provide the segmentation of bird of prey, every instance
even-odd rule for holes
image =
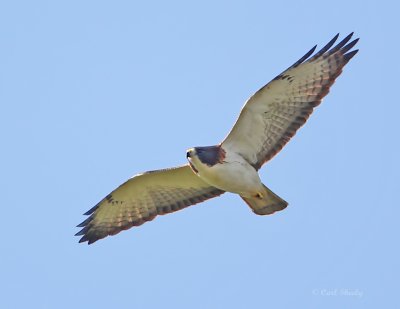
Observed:
[[[89,217],[77,226],[83,228],[75,236],[81,236],[80,241],[90,244],[109,235],[114,235],[122,231],[154,219],[158,215],[167,214],[221,195],[226,192],[237,193],[256,215],[268,215],[286,208],[288,203],[274,193],[261,182],[258,172],[262,165],[276,155],[306,121],[315,107],[319,105],[336,79],[341,73],[343,68],[359,50],[352,50],[359,39],[351,40],[353,32],[335,46],[339,33],[318,52],[314,54],[315,46],[290,67],[259,90],[247,100],[235,124],[228,135],[220,144],[213,146],[189,148],[186,153],[188,164],[178,167],[146,172],[134,176],[113,191],[86,213]]]

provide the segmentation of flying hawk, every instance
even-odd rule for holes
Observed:
[[[237,193],[257,215],[268,215],[286,208],[288,203],[275,194],[261,182],[258,172],[262,165],[278,153],[296,132],[306,121],[314,109],[328,92],[335,80],[341,73],[343,68],[358,51],[352,49],[359,39],[351,40],[353,32],[332,48],[339,35],[339,33],[325,46],[313,56],[316,45],[295,63],[259,90],[247,100],[234,126],[226,138],[219,145],[204,147],[194,147],[187,151],[188,164],[179,167],[142,173],[134,176],[113,191],[86,213],[89,217],[77,226],[83,228],[75,236],[82,236],[79,242],[86,242],[90,244],[109,235],[114,235],[122,231],[154,219],[158,215],[167,214],[218,196],[226,192]]]

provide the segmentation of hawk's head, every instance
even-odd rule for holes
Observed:
[[[186,155],[190,165],[195,173],[198,173],[199,168],[206,167],[211,167],[217,164],[222,164],[225,157],[225,152],[223,148],[219,145],[216,146],[196,147],[188,149]]]

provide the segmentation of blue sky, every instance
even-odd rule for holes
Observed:
[[[0,123],[2,208],[0,271],[0,308],[357,308],[399,307],[399,208],[395,192],[399,191],[399,166],[398,119],[400,111],[397,93],[399,77],[398,5],[393,1],[344,1],[334,2],[308,1],[307,6],[297,1],[203,1],[195,3],[183,1],[62,1],[3,1],[0,5],[0,99],[2,118]],[[299,58],[315,44],[324,45],[339,31],[343,36],[352,31],[360,38],[359,53],[348,65],[322,104],[284,150],[261,170],[262,180],[290,204],[282,213],[267,217],[253,215],[239,197],[228,194],[103,240],[92,245],[78,244],[76,225],[85,218],[81,215],[122,182],[138,172],[185,164],[185,150],[192,146],[217,144],[228,133],[246,98]]]

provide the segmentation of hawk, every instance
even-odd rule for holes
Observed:
[[[235,124],[227,136],[220,144],[213,146],[189,148],[186,153],[188,164],[178,167],[146,172],[134,176],[109,194],[85,214],[90,217],[77,226],[82,228],[75,236],[81,236],[80,241],[90,244],[109,235],[114,235],[122,231],[154,219],[158,215],[167,214],[221,195],[226,192],[237,193],[256,215],[269,215],[286,208],[288,203],[265,186],[260,179],[258,172],[262,165],[276,155],[306,121],[315,107],[319,105],[336,79],[341,73],[343,68],[358,51],[352,49],[360,39],[351,40],[353,32],[335,46],[339,33],[315,55],[315,46],[290,67],[259,90],[247,100]]]

